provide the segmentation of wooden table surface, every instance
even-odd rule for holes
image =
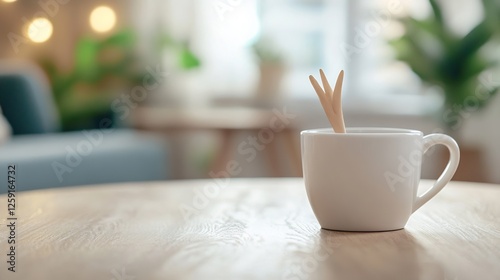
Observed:
[[[113,279],[120,280],[143,279],[440,279],[500,279],[500,186],[472,183],[452,182],[432,200],[413,215],[404,230],[373,233],[339,232],[322,230],[315,219],[307,201],[302,179],[230,179],[228,185],[218,193],[213,180],[178,181],[151,183],[134,183],[46,190],[18,193],[17,216],[16,273],[8,272],[6,263],[7,245],[6,195],[0,196],[0,252],[2,256],[0,264],[0,279]],[[421,185],[429,185],[430,181],[423,181]],[[210,197],[202,195],[204,188]]]
[[[152,130],[197,129],[203,130],[210,129],[228,129],[249,130],[267,128],[270,126],[270,120],[276,115],[272,110],[240,107],[212,107],[190,108],[171,108],[159,106],[152,106],[150,107],[140,107],[135,110],[133,117],[129,120],[131,125],[140,129]]]
[[[134,114],[129,120],[129,124],[139,130],[168,133],[170,144],[174,146],[171,150],[171,160],[178,164],[173,164],[175,179],[184,179],[183,170],[178,166],[183,166],[184,156],[179,152],[185,144],[185,140],[172,137],[174,132],[198,131],[212,131],[218,133],[221,137],[215,157],[208,167],[205,174],[211,171],[217,172],[226,168],[226,164],[236,152],[237,144],[241,144],[241,139],[237,142],[242,132],[258,138],[259,143],[272,136],[270,143],[266,140],[266,157],[271,177],[297,176],[302,176],[300,153],[300,141],[299,132],[295,130],[292,124],[293,115],[288,116],[292,119],[282,119],[290,114],[286,109],[278,108],[269,109],[231,106],[195,107],[191,108],[155,106],[145,106],[134,109]],[[284,160],[290,161],[293,174],[285,172]],[[280,152],[280,146],[286,147],[286,153]]]

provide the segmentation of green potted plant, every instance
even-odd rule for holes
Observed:
[[[439,118],[449,130],[458,130],[463,121],[463,114],[473,112],[485,106],[494,94],[498,92],[499,86],[485,87],[481,85],[480,75],[496,67],[497,63],[486,51],[488,45],[493,43],[500,31],[500,8],[497,0],[481,0],[484,12],[484,18],[469,32],[462,36],[453,32],[443,15],[442,8],[436,0],[429,0],[432,10],[431,16],[421,20],[410,17],[400,18],[406,32],[401,37],[394,39],[389,42],[395,51],[397,59],[407,63],[413,71],[426,85],[438,87],[444,93],[445,105]]]
[[[259,83],[257,88],[256,97],[258,99],[267,100],[271,100],[276,98],[280,91],[281,84],[285,74],[286,68],[284,57],[270,39],[262,36],[253,46],[253,50],[258,60],[259,66]]]
[[[71,130],[95,128],[101,118],[106,117],[113,119],[111,107],[112,101],[117,97],[117,93],[125,91],[141,84],[147,72],[145,68],[141,66],[142,58],[136,53],[136,36],[132,30],[122,30],[107,37],[98,39],[88,38],[82,38],[77,42],[74,53],[74,67],[68,71],[59,69],[52,60],[44,59],[41,63],[49,78],[53,89],[53,93],[60,116],[63,130]],[[153,52],[159,57],[162,51],[166,49],[175,53],[179,67],[183,69],[189,69],[197,67],[201,64],[196,56],[190,51],[187,45],[171,39],[164,33],[157,36],[157,47]]]

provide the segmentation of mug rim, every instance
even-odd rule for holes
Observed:
[[[379,136],[388,135],[418,135],[423,136],[423,132],[416,130],[411,129],[395,128],[373,127],[346,127],[346,133],[335,133],[332,128],[325,128],[309,129],[301,131],[301,135],[307,134],[318,135],[327,135],[346,136],[377,135],[381,135]]]

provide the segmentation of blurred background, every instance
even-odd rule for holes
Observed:
[[[500,0],[442,0],[438,1],[362,0],[96,0],[0,0],[0,105],[4,116],[0,164],[16,163],[27,176],[18,183],[26,189],[109,182],[224,177],[301,176],[299,131],[305,129],[329,126],[316,95],[309,84],[308,75],[316,75],[321,67],[333,81],[342,68],[346,71],[343,95],[344,114],[347,126],[395,127],[417,129],[426,133],[440,132],[452,135],[461,145],[462,158],[456,180],[500,183],[500,99],[496,94],[500,85],[499,66]],[[423,178],[437,178],[449,158],[445,150],[435,149],[425,157]]]

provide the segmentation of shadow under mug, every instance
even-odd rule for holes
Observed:
[[[389,128],[348,128],[346,133],[335,133],[331,128],[306,130],[301,132],[302,163],[306,190],[311,207],[321,227],[325,229],[347,231],[383,231],[403,229],[411,214],[437,194],[452,178],[458,166],[460,156],[459,147],[453,138],[443,134],[431,134],[424,137],[422,132],[414,130]],[[450,159],[444,171],[431,188],[419,197],[417,193],[421,174],[422,156],[431,147],[438,144],[446,146],[450,152]]]

